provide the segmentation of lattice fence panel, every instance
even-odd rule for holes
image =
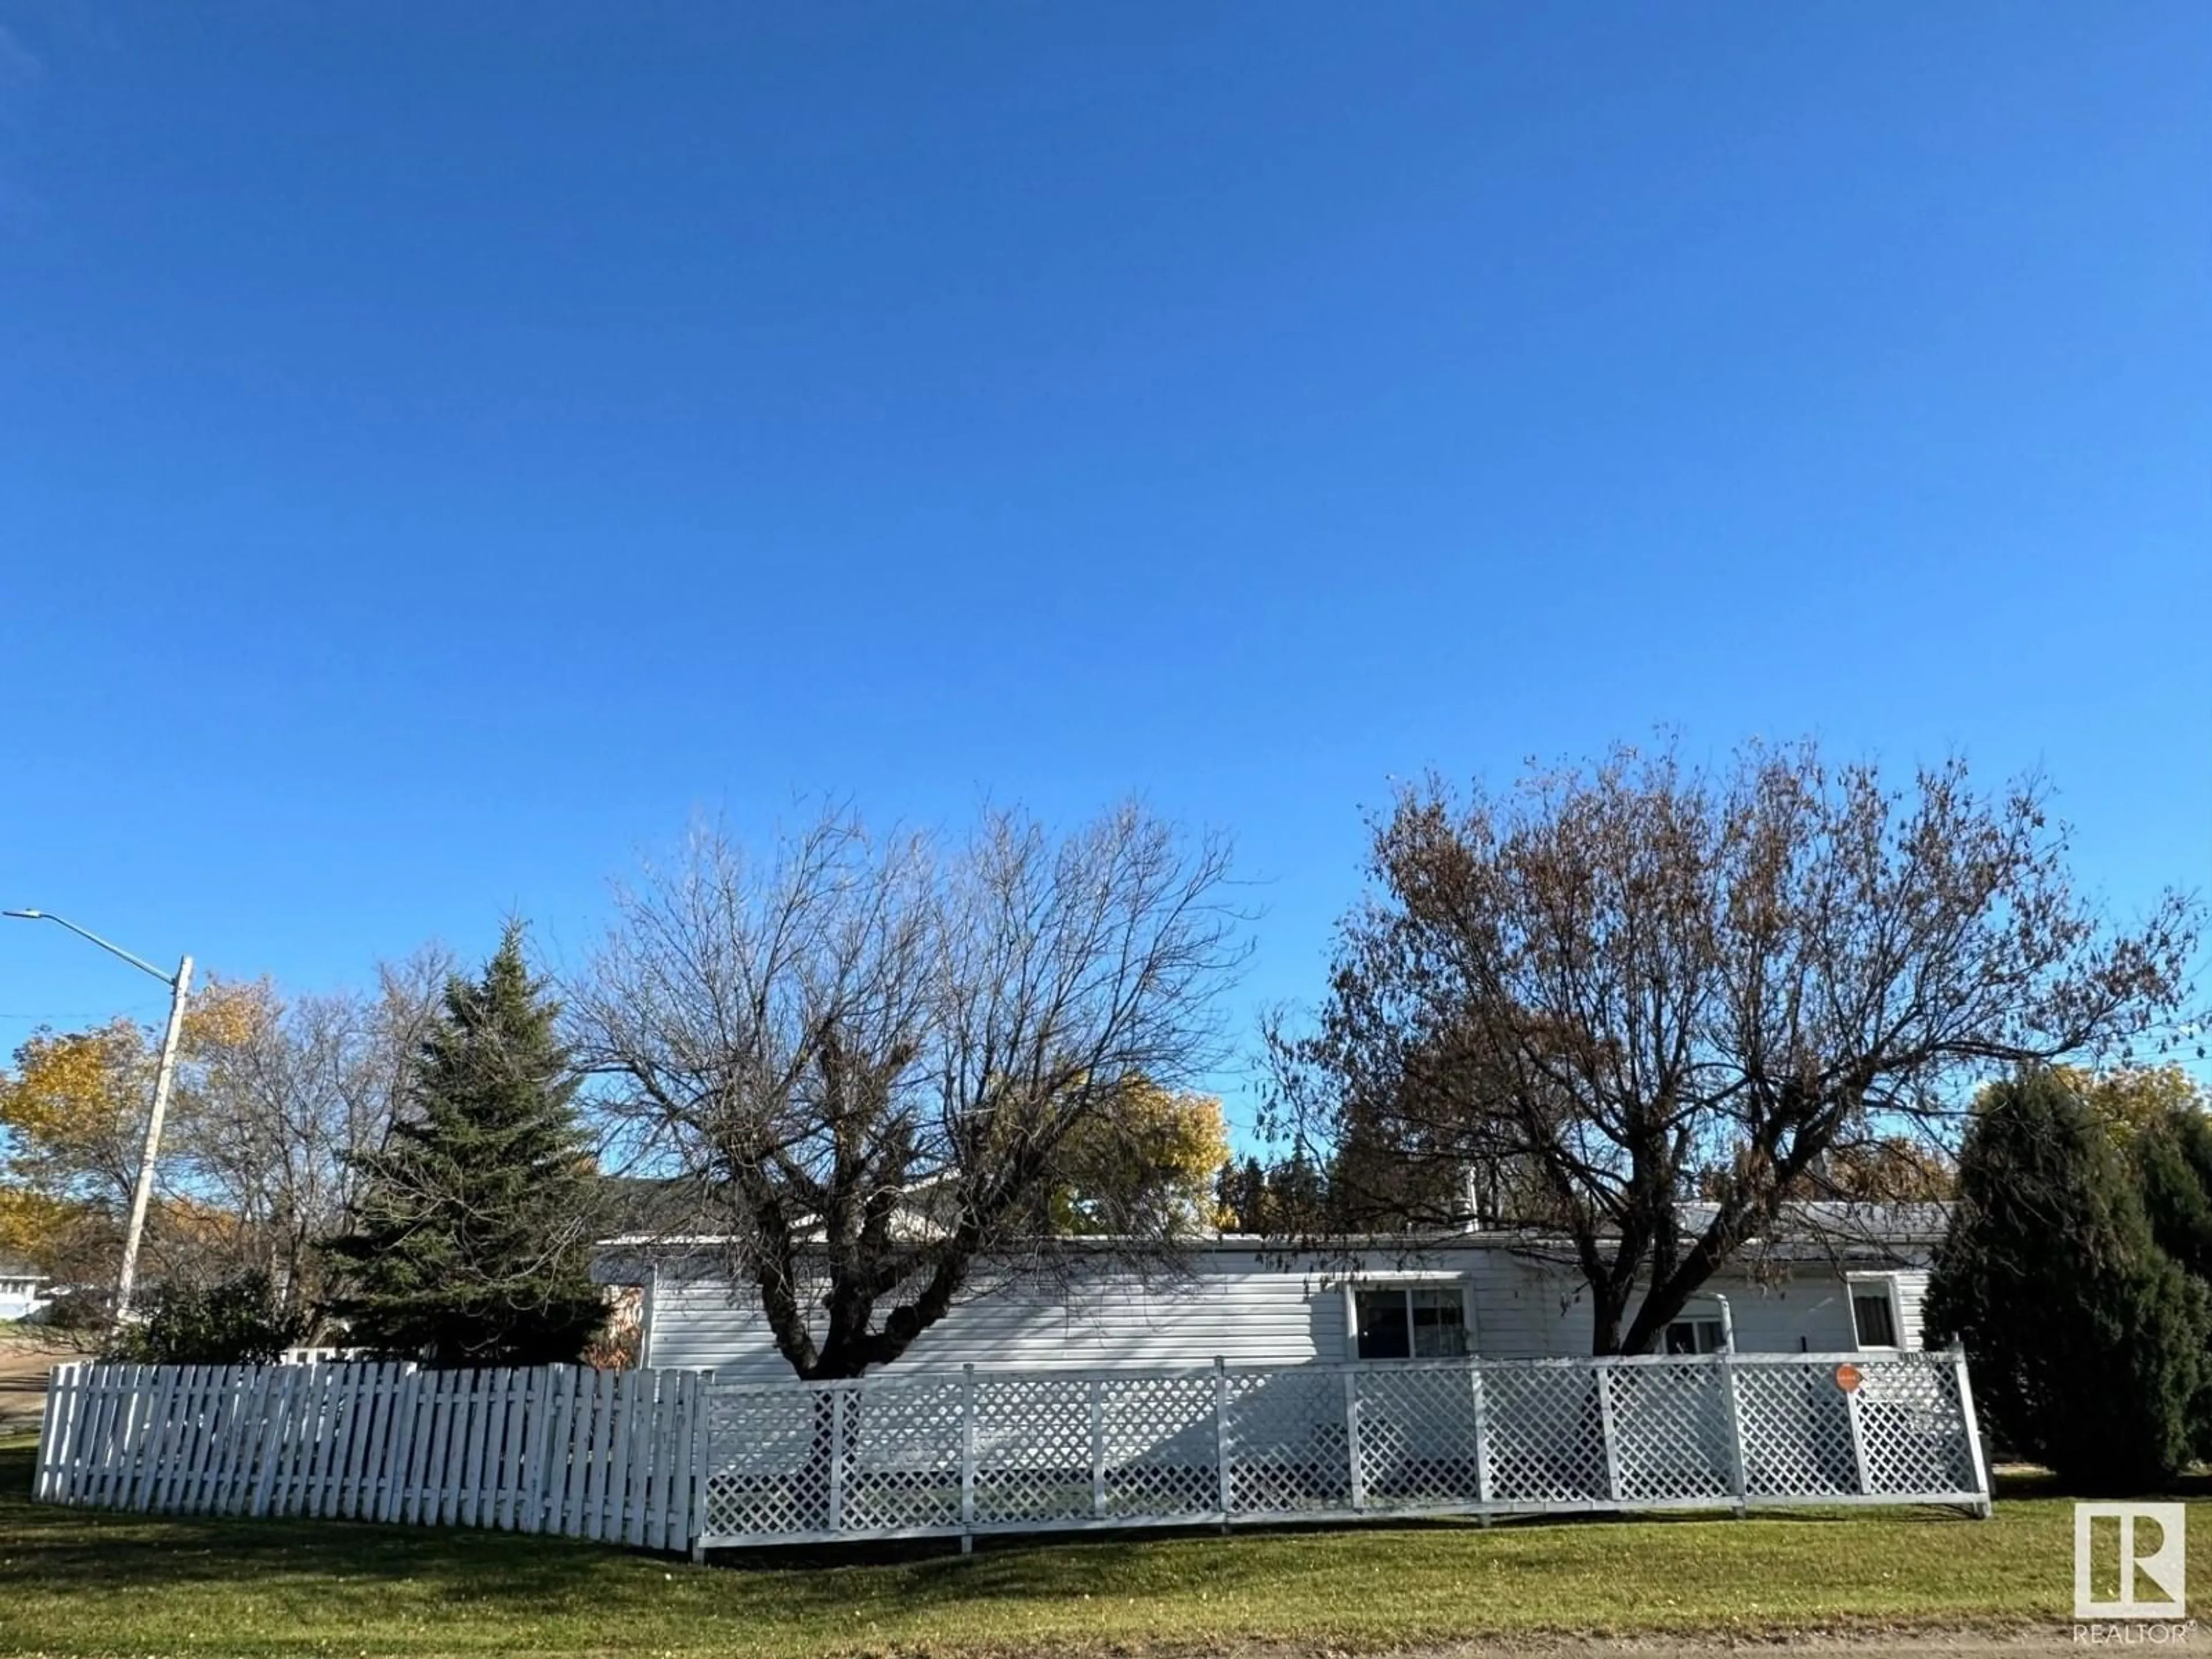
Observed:
[[[1732,1495],[1735,1455],[1726,1392],[1729,1376],[1719,1365],[1682,1370],[1672,1366],[1619,1365],[1607,1372],[1622,1499],[1628,1502],[1665,1503]]]
[[[1609,1495],[1601,1407],[1594,1367],[1502,1364],[1483,1366],[1491,1468],[1491,1498],[1493,1503],[1528,1506],[1604,1501]]]
[[[1308,1370],[1229,1374],[1225,1382],[1233,1512],[1249,1516],[1345,1510],[1351,1504],[1344,1377],[1335,1370]]]
[[[975,1382],[975,1522],[981,1525],[1089,1519],[1095,1516],[1090,1380],[1078,1375],[977,1375]]]
[[[708,1416],[708,1470],[704,1499],[706,1531],[714,1535],[771,1537],[824,1532],[830,1528],[829,1484],[834,1391],[793,1389],[788,1390],[714,1389],[709,1393]]]
[[[1948,1492],[1975,1484],[1966,1425],[1954,1369],[1908,1362],[1876,1362],[1863,1365],[1857,1407],[1869,1492],[1879,1494],[1923,1494]]]
[[[1101,1378],[1097,1416],[1099,1495],[1104,1514],[1119,1517],[1172,1518],[1219,1511],[1218,1449],[1215,1425],[1214,1379],[1207,1376]]]
[[[842,1475],[841,1524],[845,1529],[886,1531],[946,1528],[961,1522],[961,1468],[964,1389],[961,1376],[922,1374],[866,1381],[848,1399],[847,1431],[848,1449]]]
[[[710,1393],[703,1529],[708,1547],[782,1539],[1202,1521],[1297,1515],[1337,1516],[1422,1510],[1489,1513],[1733,1504],[1765,1501],[1923,1499],[1986,1504],[1956,1357],[1910,1355],[1698,1358],[1638,1362],[1431,1362],[1176,1373],[915,1373],[817,1389],[728,1389]],[[117,1435],[94,1424],[93,1455]]]
[[[1748,1495],[1796,1498],[1856,1494],[1858,1481],[1848,1399],[1834,1382],[1831,1364],[1780,1366],[1748,1364],[1737,1369],[1739,1413]]]
[[[1482,1434],[1477,1410],[1478,1374],[1473,1366],[1455,1365],[1393,1370],[1376,1367],[1358,1375],[1357,1426],[1364,1506],[1371,1509],[1439,1507],[1466,1504],[1481,1490]]]

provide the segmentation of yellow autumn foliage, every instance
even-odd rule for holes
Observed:
[[[1114,1105],[1085,1120],[1063,1149],[1067,1182],[1052,1199],[1052,1221],[1058,1231],[1077,1233],[1112,1230],[1115,1217],[1139,1207],[1181,1224],[1217,1225],[1216,1179],[1230,1157],[1229,1137],[1220,1101],[1213,1097],[1166,1089],[1142,1079],[1124,1090]]]
[[[145,1036],[134,1023],[119,1018],[89,1030],[67,1033],[38,1032],[17,1047],[13,1072],[0,1076],[0,1128],[7,1136],[6,1177],[51,1196],[65,1196],[115,1171],[118,1150],[132,1134],[148,1101],[151,1074]]]
[[[2178,1110],[2205,1110],[2207,1103],[2204,1091],[2189,1073],[2177,1064],[2155,1066],[2124,1067],[2100,1073],[2064,1064],[2052,1068],[2056,1075],[2076,1092],[2104,1125],[2116,1144],[2126,1146],[2151,1124]]]
[[[81,1214],[81,1206],[16,1185],[0,1185],[0,1255],[27,1258],[44,1268],[52,1243],[70,1228]]]
[[[160,1030],[119,1017],[99,1026],[75,1032],[38,1031],[16,1048],[12,1069],[0,1072],[0,1129],[6,1139],[0,1178],[53,1199],[114,1194],[111,1188],[134,1168],[156,1068]],[[249,1043],[274,1016],[274,995],[266,981],[239,984],[212,980],[188,1000],[179,1048],[187,1070],[224,1048]],[[179,1081],[180,1104],[191,1088],[188,1075]]]
[[[279,1010],[274,986],[266,979],[240,982],[211,980],[188,1001],[181,1047],[187,1055],[204,1059],[216,1049],[243,1048],[262,1035],[274,1020]]]

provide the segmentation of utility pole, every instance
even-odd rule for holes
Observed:
[[[153,1098],[129,1217],[117,1287],[113,1321],[118,1328],[128,1317],[135,1285],[137,1260],[156,1172],[161,1137],[175,1072],[193,965],[190,954],[183,956],[174,976],[165,974],[149,962],[63,917],[33,909],[0,910],[0,915],[15,919],[52,921],[168,984],[172,992],[171,1006],[159,1054]]]
[[[172,985],[171,1006],[159,1055],[153,1098],[126,1231],[118,1280],[114,1318],[118,1328],[128,1317],[135,1285],[137,1260],[155,1176],[161,1138],[175,1072],[184,1015],[193,966],[189,953],[182,957]]]

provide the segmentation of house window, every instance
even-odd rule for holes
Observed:
[[[1664,1352],[1669,1355],[1704,1355],[1723,1352],[1727,1346],[1723,1322],[1717,1317],[1696,1317],[1675,1320],[1666,1328]]]
[[[1354,1297],[1358,1356],[1361,1360],[1458,1357],[1467,1353],[1464,1300],[1460,1286],[1453,1285],[1397,1285],[1358,1289]]]
[[[1899,1327],[1893,1287],[1887,1282],[1855,1283],[1850,1294],[1856,1340],[1860,1348],[1895,1348],[1899,1346]]]

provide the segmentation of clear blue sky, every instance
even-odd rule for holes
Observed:
[[[2123,914],[2212,868],[2212,6],[866,5],[0,4],[0,901],[64,911],[148,954],[323,988],[432,935],[481,953],[511,909],[572,958],[603,920],[605,884],[704,807],[763,830],[803,791],[848,792],[873,817],[957,822],[986,794],[1070,817],[1134,789],[1172,815],[1233,829],[1267,906],[1249,1001],[1316,994],[1330,920],[1357,890],[1362,811],[1422,768],[1486,776],[1675,725],[1698,751],[1801,732],[1903,766],[1960,748],[1987,774],[2045,766],[2079,831],[2079,870]],[[33,1024],[157,1010],[161,990],[50,928],[0,925],[0,1049]]]

